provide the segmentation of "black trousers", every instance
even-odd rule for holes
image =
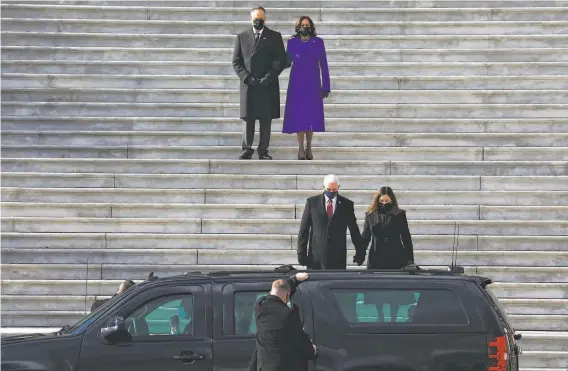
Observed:
[[[267,154],[270,141],[271,132],[271,128],[272,118],[259,118],[260,130],[260,138],[257,150],[257,153],[260,155]],[[242,138],[242,149],[252,149],[254,139],[255,129],[255,125],[256,119],[245,119],[244,126]]]

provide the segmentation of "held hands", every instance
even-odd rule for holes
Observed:
[[[251,75],[246,79],[245,83],[250,86],[259,86],[261,81],[261,80]]]
[[[323,91],[322,89],[321,93],[321,97],[324,99],[329,97],[330,92],[327,91]]]
[[[298,282],[302,282],[307,280],[309,277],[308,278],[308,273],[305,272],[295,273],[295,277]]]

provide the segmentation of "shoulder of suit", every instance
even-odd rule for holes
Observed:
[[[252,25],[250,29],[246,29],[238,33],[237,36],[242,37],[240,36],[244,36],[253,31],[251,31],[252,29]]]
[[[354,205],[353,201],[352,201],[349,199],[342,196],[339,197],[339,198],[341,202],[346,203],[352,205]]]
[[[320,199],[320,197],[323,197],[323,194],[319,194],[319,195],[312,196],[308,198],[308,201],[312,201]]]

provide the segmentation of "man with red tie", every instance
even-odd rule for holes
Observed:
[[[339,181],[335,175],[331,174],[324,177],[324,193],[319,195],[307,198],[304,210],[298,237],[297,251],[299,264],[312,269],[346,269],[347,250],[346,243],[347,228],[349,229],[352,241],[355,246],[359,246],[361,236],[355,215],[353,202],[346,198],[338,195]]]

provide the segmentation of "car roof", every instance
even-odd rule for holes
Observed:
[[[205,272],[193,271],[180,275],[158,278],[151,273],[145,282],[161,284],[186,282],[190,281],[211,282],[231,282],[237,280],[253,281],[268,280],[282,278],[283,275],[288,276],[298,272],[308,272],[312,281],[318,281],[323,280],[327,281],[351,279],[386,279],[399,278],[420,280],[426,278],[434,278],[448,280],[464,280],[478,282],[483,282],[485,285],[491,283],[490,279],[484,277],[462,274],[463,270],[456,270],[461,273],[455,273],[456,269],[445,270],[435,269],[424,269],[408,271],[400,270],[367,270],[359,269],[337,270],[297,270],[290,266],[285,266],[272,270],[254,270],[212,271]],[[138,284],[139,287],[143,285]]]

